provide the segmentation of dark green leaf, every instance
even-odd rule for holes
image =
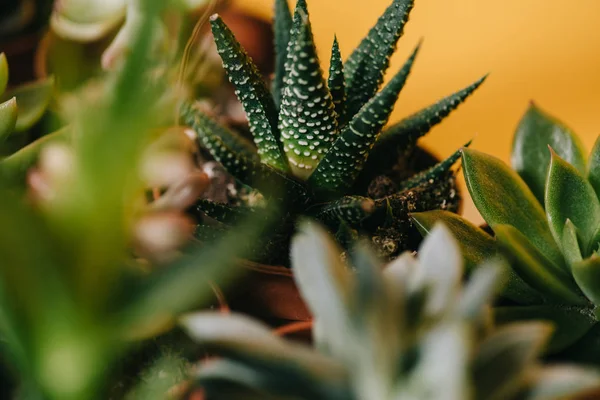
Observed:
[[[520,307],[516,306],[499,307],[493,308],[495,322],[500,325],[517,322],[537,320],[546,321],[552,323],[554,328],[554,332],[550,342],[547,347],[546,353],[556,353],[566,348],[574,343],[586,334],[596,323],[590,309],[580,309],[575,307],[563,306],[540,305]]]
[[[328,84],[329,89],[332,96],[335,109],[338,119],[338,125],[342,125],[345,124],[346,92],[344,77],[344,69],[338,42],[337,37],[335,37],[333,42],[329,73]]]
[[[521,121],[514,136],[511,161],[513,167],[519,174],[530,188],[539,201],[543,204],[548,168],[550,161],[550,155],[547,150],[548,146],[556,150],[558,154],[583,174],[586,168],[586,158],[584,146],[574,132],[559,121],[549,115],[532,103],[529,109]]]
[[[587,259],[577,262],[572,265],[572,270],[575,280],[583,292],[596,306],[600,305],[600,257],[595,255]]]
[[[0,53],[0,95],[2,95],[7,87],[9,75],[9,70],[7,61],[6,56],[4,53]]]
[[[290,38],[293,22],[291,12],[287,0],[275,0],[274,24],[275,54],[275,75],[272,84],[272,91],[276,107],[279,108],[281,101],[282,92],[284,84],[285,69],[285,65],[287,61],[287,50],[290,42]]]
[[[236,39],[232,32],[218,16],[212,16],[211,25],[217,48],[230,81],[236,88],[236,93],[244,108],[248,117],[250,129],[262,160],[267,164],[279,170],[287,171],[289,167],[279,143],[278,118],[275,104],[258,69]]]
[[[0,143],[7,139],[9,135],[13,132],[17,121],[18,113],[18,109],[16,99],[15,97],[0,104]]]
[[[494,225],[493,228],[500,246],[511,262],[511,264],[517,273],[526,283],[539,292],[552,304],[586,305],[587,301],[580,293],[578,287],[569,275],[549,260],[529,241],[527,237],[511,225]]]
[[[335,201],[331,202],[320,208],[315,217],[327,225],[336,228],[338,227],[341,221],[351,226],[355,226],[359,224],[373,212],[374,208],[374,203],[372,199],[360,196],[345,196]]]
[[[412,213],[411,216],[420,232],[424,235],[428,234],[429,232],[437,222],[442,222],[452,231],[455,237],[460,239],[459,242],[462,254],[465,260],[467,272],[470,273],[484,262],[496,256],[498,251],[495,239],[468,221],[453,213],[446,211],[437,210],[421,213]],[[539,304],[542,300],[541,295],[524,282],[512,269],[508,270],[507,283],[503,289],[502,295],[507,298],[520,304]]]
[[[51,77],[40,81],[20,86],[8,91],[0,96],[0,103],[15,97],[17,102],[18,112],[18,116],[15,128],[15,132],[21,132],[27,130],[37,122],[43,115],[51,101],[54,87],[54,79]]]
[[[375,95],[383,81],[385,73],[390,64],[390,59],[396,48],[397,42],[402,35],[404,27],[408,19],[409,14],[413,7],[414,0],[394,0],[367,35],[349,57],[346,62],[345,79],[347,86],[347,115],[351,118]]]
[[[448,158],[429,168],[415,175],[407,180],[402,182],[399,187],[399,190],[411,189],[427,182],[431,183],[436,180],[445,175],[452,167],[461,156],[461,150],[458,150]],[[467,142],[464,147],[470,146],[471,142]]]
[[[588,179],[591,185],[593,186],[597,196],[600,197],[600,135],[595,143],[592,151],[590,156],[588,168]]]
[[[549,259],[557,265],[564,266],[564,259],[549,229],[544,210],[531,191],[518,175],[499,159],[471,149],[464,149],[463,154],[463,166],[467,187],[478,210],[489,225],[505,224],[512,225],[522,233]]]
[[[230,206],[227,204],[213,202],[209,200],[201,199],[194,206],[195,211],[202,213],[222,223],[229,224],[236,224],[255,213],[254,209],[238,206],[239,207]]]
[[[334,104],[322,72],[315,45],[310,23],[304,15],[288,50],[288,59],[290,63],[290,67],[285,76],[282,101],[279,117],[279,128],[281,132],[281,141],[292,171],[298,177],[305,179],[309,177],[326,154],[332,143],[337,137],[337,123]]]
[[[588,249],[600,224],[600,203],[593,188],[585,178],[572,166],[552,151],[551,161],[547,179],[548,184],[545,197],[546,211],[550,228],[558,244],[563,240],[563,229],[568,218],[577,228],[582,240],[584,256],[588,255]]]
[[[418,45],[411,56],[400,70],[382,91],[373,97],[353,118],[343,130],[338,138],[309,180],[309,184],[321,191],[341,193],[351,187],[364,164],[373,145],[380,135],[382,127],[386,124],[397,100],[399,94],[402,89],[411,70],[419,49]]]

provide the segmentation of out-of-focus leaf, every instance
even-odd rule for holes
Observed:
[[[511,225],[531,240],[532,244],[554,263],[559,266],[564,266],[564,259],[548,228],[544,210],[531,191],[518,175],[500,160],[492,156],[470,149],[464,149],[463,154],[463,163],[464,173],[468,189],[476,206],[483,217],[490,226],[505,224]]]
[[[529,380],[527,391],[527,400],[567,399],[574,398],[581,400],[593,398],[585,396],[589,391],[594,390],[590,395],[599,393],[600,385],[600,376],[597,370],[568,365],[547,366],[535,370]]]
[[[564,227],[568,218],[577,227],[583,242],[583,251],[586,252],[600,224],[600,203],[592,186],[575,168],[552,151],[550,167],[547,178],[548,184],[546,191],[546,211],[550,228],[558,244],[562,241]]]
[[[523,374],[536,360],[537,356],[541,353],[551,334],[552,329],[548,324],[537,322],[530,322],[519,324],[509,325],[499,329],[490,337],[482,343],[473,363],[474,381],[477,399],[501,400],[510,398],[519,387]]]
[[[595,191],[597,196],[600,197],[600,135],[595,143],[589,159],[587,175],[588,176],[588,180],[593,187]]]
[[[509,267],[502,259],[494,259],[486,262],[473,272],[468,283],[464,289],[457,306],[457,310],[460,315],[472,321],[478,321],[484,312],[485,307],[491,304],[496,294],[501,291],[506,282],[507,274]]]
[[[558,154],[583,174],[586,169],[586,159],[585,148],[576,134],[562,123],[546,113],[532,103],[529,109],[521,121],[513,140],[513,146],[511,159],[513,168],[517,171],[530,188],[539,201],[543,203],[546,184],[547,173],[550,162],[550,155],[547,150],[548,146],[556,150]]]
[[[16,132],[21,132],[27,130],[39,120],[43,115],[51,100],[54,86],[54,79],[51,77],[40,81],[20,86],[3,94],[0,98],[0,102],[2,102],[15,97],[17,102],[18,110],[18,116],[15,128]]]
[[[551,262],[537,249],[531,243],[526,236],[510,225],[498,225],[493,227],[500,245],[512,263],[513,267],[521,278],[529,285],[541,293],[550,303],[559,304],[586,305],[587,301],[579,293],[578,287],[569,275]]]
[[[8,83],[9,74],[9,70],[7,61],[6,56],[4,53],[0,53],[0,95],[4,92]]]
[[[575,280],[585,295],[596,305],[600,305],[600,257],[595,255],[591,257],[572,264],[572,272]]]
[[[569,307],[546,305],[541,305],[537,306],[526,306],[522,307],[510,306],[493,308],[495,322],[501,325],[509,323],[535,320],[542,321],[547,321],[553,324],[554,330],[551,340],[547,347],[547,353],[551,354],[556,353],[570,346],[582,337],[596,324],[596,320],[592,314],[591,310],[581,309],[574,307]]]
[[[7,139],[7,138],[13,131],[17,122],[18,110],[16,99],[17,98],[13,98],[2,103],[0,103],[0,143]]]
[[[450,230],[456,238],[460,238],[459,243],[468,273],[472,273],[475,268],[485,261],[497,255],[498,251],[496,240],[470,222],[454,213],[446,211],[437,210],[421,213],[416,213],[410,214],[420,232],[424,235],[428,234],[437,221],[443,222]],[[502,293],[503,296],[520,304],[539,304],[542,300],[540,294],[528,285],[510,268],[507,273],[507,281]]]

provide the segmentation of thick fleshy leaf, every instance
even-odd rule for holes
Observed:
[[[402,68],[386,86],[376,95],[357,113],[343,130],[340,135],[309,179],[309,183],[319,191],[340,193],[351,187],[363,167],[373,145],[379,137],[381,130],[388,120],[396,102],[399,94],[402,89],[411,70],[419,49],[418,45]]]
[[[552,323],[554,330],[551,340],[547,347],[546,352],[550,354],[556,353],[566,348],[576,342],[588,332],[596,323],[596,321],[592,313],[591,309],[544,305],[519,307],[517,306],[497,307],[493,309],[495,322],[500,325],[508,324],[518,322],[526,322],[534,320],[543,321]]]
[[[390,59],[396,48],[397,42],[402,35],[404,27],[414,4],[414,0],[393,0],[392,4],[387,8],[376,24],[349,57],[346,62],[345,79],[347,86],[347,113],[351,119],[377,92],[384,78],[385,73],[390,64]]]
[[[520,123],[514,136],[511,160],[512,166],[530,188],[538,200],[543,204],[548,170],[550,163],[550,155],[547,150],[548,146],[556,150],[559,155],[583,174],[586,169],[586,151],[581,141],[573,131],[562,123],[546,113],[532,103]]]
[[[575,263],[582,260],[582,253],[580,248],[578,234],[577,229],[570,219],[567,219],[562,235],[562,239],[561,244],[564,255],[568,265],[571,266]]]
[[[7,87],[9,75],[9,70],[7,61],[6,56],[4,53],[0,53],[0,95],[2,95]]]
[[[585,295],[596,305],[600,305],[600,257],[595,255],[587,259],[577,262],[572,265],[572,272],[575,280]]]
[[[493,228],[500,246],[511,262],[513,267],[517,273],[525,282],[543,295],[551,304],[568,304],[585,306],[587,302],[580,293],[579,289],[569,274],[552,263],[538,250],[531,243],[528,238],[515,228],[509,225],[494,225]]]
[[[7,138],[13,131],[15,127],[17,121],[18,113],[18,106],[15,97],[0,104],[0,143],[7,139]]]
[[[321,327],[318,345],[320,349],[341,357],[347,353],[349,344],[349,306],[352,300],[354,282],[354,278],[350,271],[342,262],[340,257],[341,251],[324,230],[313,223],[303,222],[299,228],[299,232],[292,241],[291,254],[291,260],[295,280],[301,294],[312,314]]]
[[[490,337],[485,340],[480,346],[472,366],[474,376],[473,380],[477,394],[476,398],[483,398],[491,400],[501,400],[510,398],[518,388],[524,374],[536,361],[538,356],[542,351],[550,336],[552,329],[548,324],[537,322],[530,322],[519,324],[509,325],[499,329]]]
[[[298,31],[290,43],[288,51],[288,59],[290,67],[285,76],[282,101],[279,117],[279,128],[281,132],[281,141],[293,174],[302,179],[307,179],[313,172],[330,147],[332,142],[337,138],[337,120],[333,101],[322,72],[314,41],[311,25],[306,15],[300,19],[300,26],[296,27]]]
[[[586,368],[569,365],[558,365],[554,366],[547,366],[535,370],[532,376],[528,379],[527,390],[527,400],[566,399],[592,399],[591,395],[600,393],[600,376],[597,370],[590,368]]]
[[[366,218],[371,215],[375,208],[373,200],[369,198],[361,196],[346,196],[327,204],[320,209],[316,215],[317,218],[327,225],[337,229],[341,221],[351,226],[355,226],[360,223]]]
[[[15,128],[15,132],[21,132],[27,130],[37,122],[43,115],[50,103],[53,94],[54,84],[54,79],[52,77],[17,87],[4,93],[0,98],[1,103],[14,97],[16,98],[18,110],[18,116]]]
[[[288,2],[287,0],[275,0],[274,24],[275,56],[275,75],[272,84],[272,93],[277,109],[281,103],[282,92],[284,84],[285,69],[285,65],[287,61],[287,53],[292,27],[292,17]]]
[[[463,149],[463,166],[467,187],[479,212],[490,226],[501,224],[512,225],[522,233],[549,259],[557,265],[564,266],[564,259],[549,229],[544,210],[531,191],[518,175],[500,160],[492,156],[470,149]]]
[[[588,249],[600,224],[600,203],[593,188],[581,173],[574,167],[552,151],[550,166],[547,179],[548,184],[545,197],[547,215],[550,228],[558,244],[562,241],[564,227],[567,219],[572,221],[581,236],[583,245],[584,257],[589,254]]]
[[[344,75],[344,68],[337,38],[335,36],[332,48],[328,81],[328,85],[333,101],[338,119],[338,125],[342,125],[346,122],[345,117],[346,97],[346,93]]]
[[[408,117],[393,125],[386,129],[375,144],[369,157],[367,164],[367,168],[389,168],[393,162],[397,161],[397,151],[392,151],[389,149],[397,149],[399,150],[412,147],[420,137],[424,136],[435,126],[445,119],[453,111],[465,101],[469,96],[475,92],[485,80],[487,76],[484,77],[465,88]]]
[[[467,272],[470,273],[476,268],[484,262],[496,256],[498,252],[496,240],[467,220],[453,213],[446,211],[437,210],[420,213],[412,213],[411,217],[419,230],[425,237],[437,222],[441,222],[448,227],[455,237],[460,239],[459,244],[461,248],[461,252],[465,261]],[[508,270],[507,282],[502,292],[502,296],[507,298],[520,304],[538,304],[542,302],[542,298],[539,293],[528,285],[511,269]]]
[[[589,159],[587,175],[588,176],[588,180],[592,186],[593,186],[597,196],[600,197],[600,135],[595,143]]]
[[[230,30],[217,14],[211,18],[211,25],[217,48],[222,59],[223,65],[231,83],[236,87],[236,93],[248,117],[250,129],[262,161],[278,170],[287,171],[288,165],[279,142],[279,133],[277,124],[278,118],[276,107],[274,102],[259,71],[251,59],[246,53]]]

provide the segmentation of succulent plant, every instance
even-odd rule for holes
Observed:
[[[325,231],[312,224],[304,224],[293,244],[293,268],[295,279],[314,317],[314,349],[281,338],[260,323],[242,315],[220,315],[208,312],[191,314],[182,318],[181,323],[191,337],[224,357],[200,365],[195,378],[211,399],[274,398],[355,400],[416,399],[565,399],[584,389],[597,388],[600,382],[598,372],[565,366],[542,367],[536,360],[551,330],[547,324],[534,322],[510,325],[489,333],[486,328],[486,308],[502,278],[503,267],[501,261],[492,261],[478,269],[467,284],[462,284],[462,258],[458,244],[445,226],[438,226],[420,247],[418,260],[407,252],[383,269],[367,246],[358,246],[351,254],[352,270],[341,260],[339,249]]]
[[[462,218],[442,212],[417,213],[412,216],[425,234],[439,220],[444,221],[460,239],[468,263],[472,266],[486,257],[501,253],[511,261],[512,269],[510,281],[502,295],[508,302],[503,303],[494,311],[499,322],[526,319],[543,319],[552,321],[558,326],[549,350],[553,353],[569,348],[566,353],[591,361],[600,362],[600,349],[596,343],[599,337],[600,271],[599,243],[600,237],[600,139],[596,143],[589,157],[576,134],[559,121],[532,105],[522,120],[514,138],[512,153],[512,169],[498,159],[474,150],[464,150],[462,155],[464,172],[468,189],[479,211],[494,232],[494,238]]]
[[[293,17],[285,0],[277,0],[275,16],[276,71],[270,92],[252,61],[217,14],[211,20],[213,35],[226,71],[247,114],[254,145],[234,131],[220,125],[194,105],[186,104],[182,111],[182,121],[194,129],[201,144],[239,181],[258,190],[266,199],[281,201],[284,215],[279,230],[265,241],[265,254],[256,256],[264,262],[287,263],[289,242],[297,215],[307,215],[317,218],[334,231],[350,233],[356,230],[368,233],[386,255],[395,256],[410,245],[407,212],[440,208],[456,210],[459,200],[451,168],[459,156],[458,152],[438,164],[427,159],[416,145],[417,140],[443,119],[479,87],[485,78],[384,130],[399,94],[413,66],[419,46],[385,87],[379,91],[391,58],[413,5],[413,0],[394,0],[349,58],[343,63],[336,39],[333,44],[329,77],[325,79],[318,59],[305,0],[298,0]],[[197,211],[227,225],[253,211],[250,207],[234,207],[202,201],[197,204]],[[199,228],[199,236],[211,235],[215,231]]]

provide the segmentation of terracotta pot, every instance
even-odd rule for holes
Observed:
[[[293,278],[292,271],[286,267],[264,265],[244,260],[242,266],[246,272],[243,278],[236,287],[232,288],[230,293],[235,294],[230,299],[230,305],[233,310],[244,312],[262,319],[275,325],[292,321],[311,321],[311,315],[299,293]]]

